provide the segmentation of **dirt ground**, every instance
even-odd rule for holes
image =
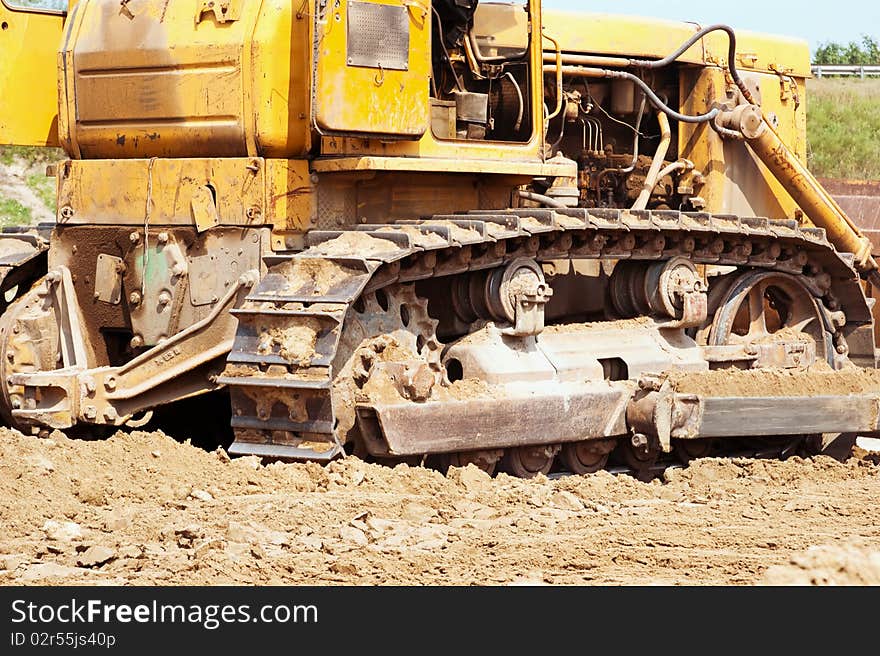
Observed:
[[[501,475],[492,479],[473,467],[452,470],[450,475],[403,465],[391,469],[350,458],[324,467],[313,464],[261,464],[254,458],[229,460],[223,451],[210,453],[158,433],[119,433],[107,441],[72,441],[59,432],[43,440],[0,428],[0,584],[441,584],[880,584],[880,526],[876,506],[880,493],[880,456],[859,449],[846,464],[823,457],[810,460],[703,460],[648,483],[609,474],[523,481]]]

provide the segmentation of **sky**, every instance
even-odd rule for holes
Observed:
[[[561,0],[543,0],[542,6],[568,10],[636,15],[678,20],[694,21],[702,24],[725,23],[737,29],[766,32],[803,38],[809,42],[811,51],[824,42],[832,41],[843,43],[861,40],[861,34],[867,34],[880,42],[880,0],[760,0],[706,1],[699,3],[689,0]]]

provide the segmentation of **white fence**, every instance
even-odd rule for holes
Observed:
[[[880,76],[880,65],[865,66],[851,65],[812,65],[812,72],[817,78],[830,77],[856,77],[863,78],[876,76]]]

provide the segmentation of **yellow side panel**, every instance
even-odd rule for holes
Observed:
[[[264,0],[253,37],[252,46],[253,55],[251,81],[253,85],[254,119],[258,151],[262,156],[283,158],[303,156],[309,151],[311,126],[309,121],[310,105],[311,55],[310,14],[300,10],[300,3],[292,3],[288,0]]]
[[[429,127],[429,95],[431,17],[426,8],[430,3],[395,0],[368,2],[357,0],[337,0],[324,6],[323,13],[316,16],[316,54],[317,62],[314,103],[316,123],[319,129],[330,132],[376,134],[415,139],[422,136]]]
[[[703,26],[695,23],[664,20],[655,18],[597,13],[544,10],[543,17],[545,32],[558,40],[563,52],[660,59],[670,54]],[[797,76],[806,77],[811,75],[809,46],[803,39],[737,30],[734,24],[737,37],[738,68],[767,71],[784,71]],[[684,63],[725,65],[729,54],[729,42],[725,33],[718,31],[709,34],[679,57],[678,61]]]
[[[250,41],[261,6],[260,0],[235,3],[238,10],[222,23],[212,11],[195,12],[202,2],[154,0],[131,0],[121,12],[119,2],[81,0],[65,52],[69,146],[73,156],[85,158],[122,158],[256,155],[252,116],[250,49],[242,46]]]
[[[0,51],[2,55],[0,62],[0,143],[17,145],[58,146],[57,54],[61,41],[64,19],[61,14],[37,13],[10,10],[0,2]]]
[[[706,202],[706,212],[784,219],[795,218],[796,205],[787,192],[752,151],[741,141],[723,140],[706,123],[697,125],[681,124],[679,130],[679,156],[690,159],[705,176],[705,184],[699,193]],[[792,78],[757,72],[741,72],[744,81],[749,86],[771,123],[775,124],[780,137],[803,162],[806,158],[806,108],[804,82],[802,78]],[[681,80],[682,113],[699,114],[714,99],[722,98],[727,87],[724,70],[711,68],[687,70]]]

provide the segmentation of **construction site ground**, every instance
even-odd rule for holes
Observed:
[[[880,584],[880,530],[876,501],[880,494],[880,454],[859,447],[845,464],[828,458],[700,460],[648,482],[609,473],[524,481],[502,475],[492,478],[472,466],[443,474],[419,467],[374,465],[352,458],[330,464],[262,464],[254,458],[229,459],[223,450],[207,451],[157,432],[118,433],[105,441],[72,440],[59,432],[44,440],[0,428],[0,584],[132,585],[241,584],[329,585],[336,584],[497,585],[588,584],[623,585]]]

